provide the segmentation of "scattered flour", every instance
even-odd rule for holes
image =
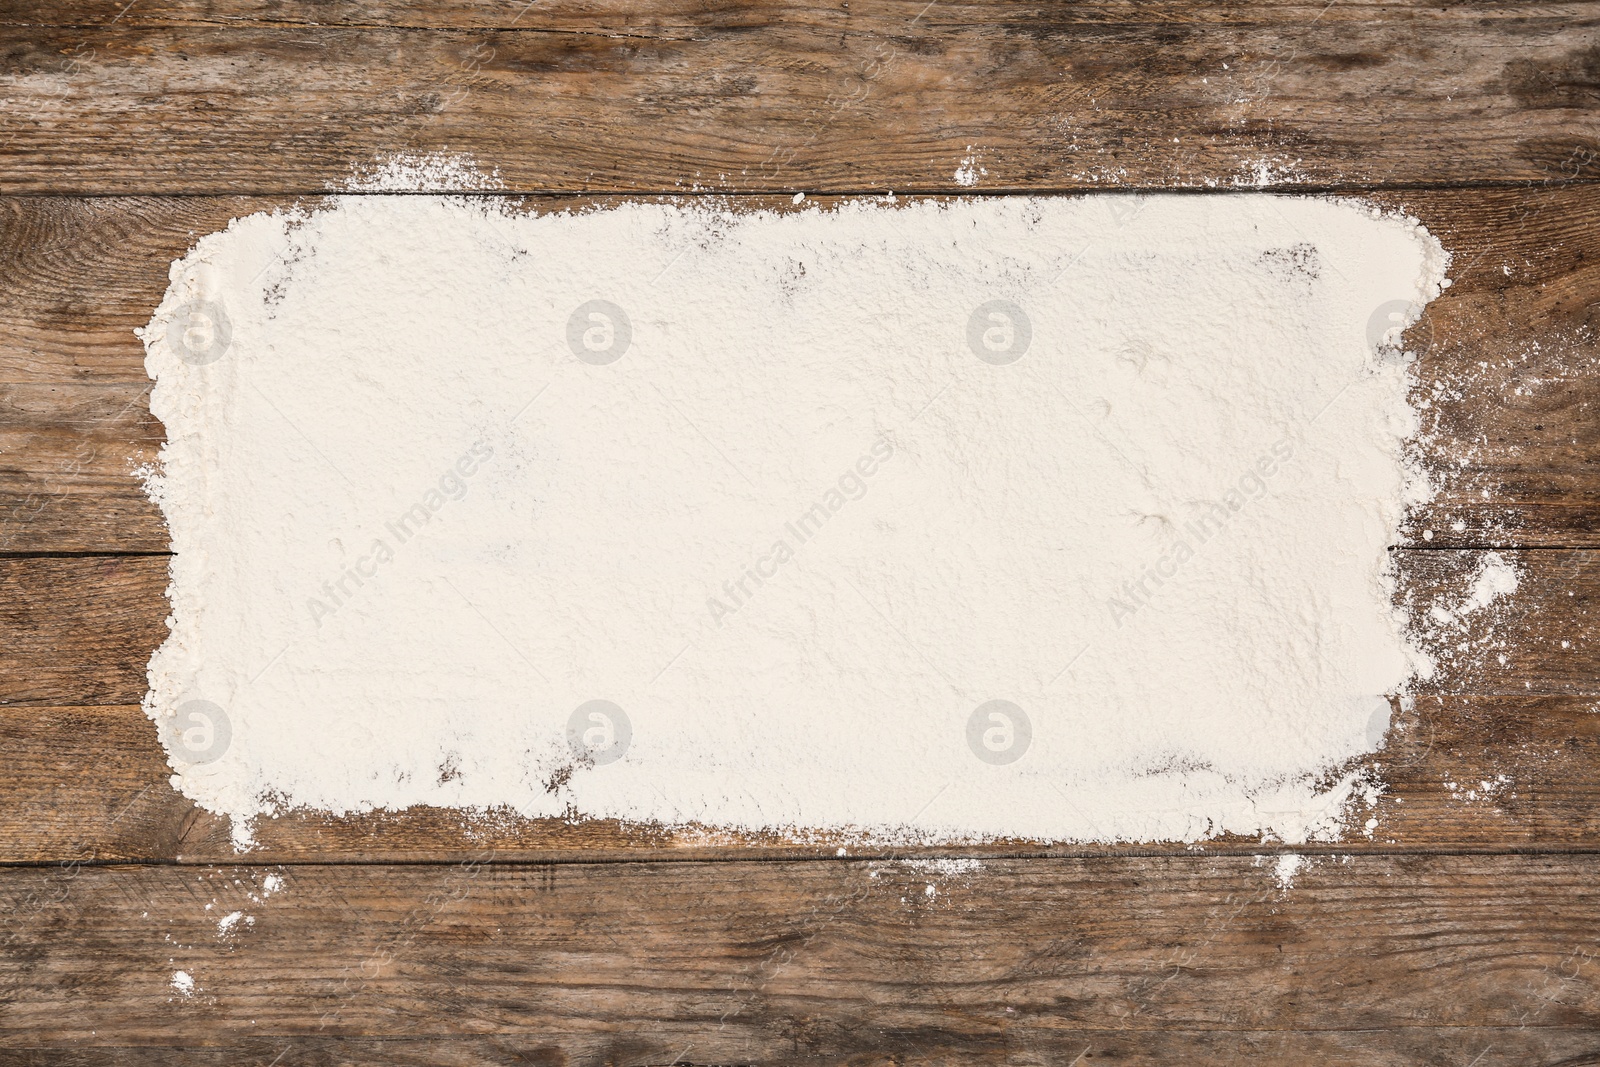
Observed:
[[[193,977],[187,971],[179,970],[173,973],[170,980],[171,987],[180,995],[186,997],[192,997],[195,991],[195,983]]]
[[[450,192],[504,188],[498,170],[484,172],[472,156],[462,153],[435,152],[415,155],[386,155],[365,166],[352,165],[352,177],[345,182],[345,187],[353,192]]]
[[[242,922],[245,927],[254,926],[255,918],[240,911],[234,911],[223,917],[218,923],[218,936],[222,937],[233,932],[238,925]]]
[[[1307,177],[1299,166],[1301,159],[1290,160],[1284,157],[1270,158],[1265,157],[1247,162],[1246,168],[1231,179],[1230,184],[1236,187],[1264,188],[1269,186],[1306,181]]]
[[[1485,555],[1480,569],[1474,581],[1469,597],[1456,610],[1457,616],[1466,616],[1489,606],[1498,597],[1514,593],[1518,586],[1518,576],[1514,567],[1496,552],[1490,552]]]
[[[1306,863],[1306,857],[1296,854],[1286,853],[1280,855],[1275,863],[1274,878],[1280,888],[1287,889],[1292,887],[1296,876]]]
[[[1484,555],[1467,596],[1453,608],[1437,603],[1429,610],[1430,617],[1436,622],[1461,628],[1466,628],[1468,617],[1489,607],[1500,597],[1512,594],[1518,589],[1519,579],[1516,567],[1498,553],[1490,551]]]
[[[173,266],[168,294],[142,334],[167,444],[149,486],[172,527],[171,635],[150,661],[148,699],[182,792],[233,819],[242,844],[254,816],[302,806],[344,813],[433,803],[480,814],[608,817],[729,829],[850,832],[879,840],[1197,840],[1227,832],[1297,841],[1335,836],[1374,787],[1349,767],[1374,747],[1369,723],[1428,661],[1408,640],[1386,558],[1405,508],[1430,492],[1402,456],[1416,425],[1399,333],[1442,288],[1448,256],[1417,222],[1350,202],[1241,194],[856,203],[741,215],[657,203],[550,216],[447,196],[348,197],[315,212],[239,218]]]
[[[984,869],[985,865],[983,861],[969,858],[942,858],[905,861],[905,866],[920,873],[929,873],[944,877],[964,876],[973,874]]]
[[[1499,773],[1492,779],[1483,779],[1474,784],[1464,786],[1447,777],[1443,780],[1443,784],[1453,800],[1465,802],[1490,801],[1502,798],[1515,799],[1517,794],[1512,790],[1515,781],[1508,775]]]
[[[976,185],[981,177],[987,175],[987,169],[979,164],[978,157],[973,151],[972,146],[968,146],[967,153],[963,158],[953,176],[955,182],[964,187],[972,187]]]

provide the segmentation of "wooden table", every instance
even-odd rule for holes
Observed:
[[[145,1064],[1330,1064],[1479,1066],[1600,1063],[1600,630],[1600,433],[1600,4],[1114,0],[1002,4],[959,0],[391,2],[224,0],[14,0],[0,5],[0,522],[0,1063]],[[465,152],[499,176],[481,191],[587,202],[640,194],[767,196],[1249,189],[1357,195],[1416,214],[1455,254],[1453,287],[1408,334],[1433,400],[1420,450],[1442,486],[1437,501],[1410,517],[1397,550],[1404,596],[1419,613],[1497,549],[1524,572],[1514,609],[1475,621],[1372,761],[1388,785],[1375,833],[1313,848],[1290,889],[1276,882],[1276,844],[1226,838],[1202,846],[1046,847],[1022,841],[912,855],[603,823],[519,822],[468,832],[445,810],[338,819],[303,811],[263,824],[257,851],[236,854],[225,822],[175,794],[141,700],[146,660],[164,636],[167,533],[128,472],[160,447],[138,340],[175,258],[232,217],[336,192],[381,153]],[[970,190],[954,177],[968,156],[982,172]]]

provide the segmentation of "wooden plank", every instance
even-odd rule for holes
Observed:
[[[1513,599],[1489,610],[1443,622],[1430,616],[1435,605],[1453,612],[1464,600],[1485,553],[1461,550],[1404,550],[1396,551],[1400,598],[1406,605],[1422,646],[1436,661],[1437,675],[1416,685],[1417,693],[1519,696],[1545,694],[1600,696],[1600,619],[1592,613],[1600,591],[1600,551],[1536,550],[1499,554],[1519,570],[1519,586]]]
[[[138,703],[145,689],[145,669],[150,655],[165,637],[167,558],[161,557],[112,556],[62,559],[40,558],[0,559],[0,631],[6,635],[0,654],[0,703],[68,704],[81,705]]]
[[[155,461],[165,433],[149,410],[149,384],[0,385],[0,552],[168,552],[169,544],[161,514],[143,491],[133,472]]]
[[[1429,634],[1423,646],[1440,658],[1438,674],[1417,690],[1429,694],[1600,696],[1600,589],[1600,553],[1592,550],[1527,550],[1501,553],[1521,571],[1521,585],[1510,608],[1467,615],[1459,628],[1428,623],[1425,615],[1436,602],[1452,608],[1464,600],[1483,554],[1473,550],[1397,550],[1402,594]],[[143,699],[147,658],[165,637],[167,561],[164,557],[123,556],[74,558],[0,558],[0,619],[11,638],[0,650],[0,703],[44,705],[131,704]]]
[[[1441,658],[1441,670],[1408,708],[1397,708],[1383,749],[1364,763],[1388,788],[1375,811],[1357,810],[1337,851],[1600,847],[1600,635],[1593,606],[1600,602],[1600,552],[1532,551],[1506,554],[1522,570],[1521,589],[1509,606],[1467,616],[1465,628],[1432,626],[1428,647]],[[0,603],[35,606],[7,627],[19,639],[0,652],[0,734],[9,758],[0,768],[0,862],[151,860],[215,863],[234,856],[229,821],[199,809],[171,789],[153,728],[134,702],[144,696],[144,661],[163,637],[165,560],[126,558],[0,560]],[[818,856],[861,846],[844,834],[797,842],[780,834],[732,835],[704,827],[639,827],[604,821],[523,820],[506,811],[471,819],[446,808],[340,817],[298,810],[257,824],[261,861],[454,859],[481,849],[559,859],[695,855]],[[1435,603],[1458,604],[1464,597],[1482,552],[1403,551],[1403,592],[1419,618]],[[983,854],[1071,854],[1142,851],[1094,845],[1046,849],[1033,842],[999,840],[979,847]],[[1220,840],[1212,850],[1253,850],[1248,841]],[[1362,825],[1369,816],[1378,819],[1369,836]]]
[[[172,860],[180,854],[184,837],[200,810],[172,789],[166,761],[153,725],[137,705],[88,707],[0,708],[0,748],[7,754],[0,775],[0,794],[6,798],[0,812],[0,863],[41,862],[101,862],[121,860]]]
[[[506,1042],[539,1063],[925,1063],[1216,1062],[1241,1049],[1277,1054],[1343,1045],[1356,1063],[1530,1064],[1592,1054],[1600,1044],[1600,895],[1594,856],[1358,857],[1311,862],[1283,889],[1269,859],[1184,857],[984,862],[975,869],[943,871],[914,862],[236,867],[40,868],[0,872],[9,946],[0,956],[0,1048],[87,1050],[184,1044],[274,1054],[349,1037]],[[187,995],[172,984],[179,970],[194,982]],[[1419,1059],[1398,1059],[1424,1042],[1433,1048]]]
[[[1376,809],[1352,811],[1344,842],[1306,846],[1307,853],[1429,852],[1496,849],[1541,850],[1600,847],[1600,718],[1595,697],[1422,697],[1413,709],[1397,713],[1382,750],[1364,764],[1383,780],[1386,789]],[[172,789],[154,729],[138,706],[14,707],[0,709],[0,739],[9,758],[0,768],[0,863],[137,862],[228,863],[237,859],[228,819],[200,809]],[[295,810],[257,823],[253,862],[454,862],[487,852],[502,860],[590,861],[673,857],[736,858],[829,857],[843,846],[852,855],[885,854],[893,849],[865,847],[846,835],[809,835],[799,843],[776,833],[736,835],[701,826],[651,827],[605,820],[520,819],[507,810],[472,819],[450,809],[420,808],[342,817]],[[1187,846],[1041,845],[1025,841],[998,842],[919,851],[960,856],[1060,856],[1194,851]],[[1260,844],[1231,838],[1208,842],[1203,851],[1222,854],[1258,852]],[[1370,833],[1363,828],[1368,817],[1378,819]]]
[[[838,3],[797,1],[778,8],[739,2],[708,3],[685,0],[638,0],[625,6],[579,0],[447,0],[137,0],[12,0],[0,8],[0,26],[43,27],[303,26],[516,29],[526,32],[621,33],[646,36],[781,24],[847,29],[867,18],[910,22],[931,27],[992,23],[993,4],[955,0],[879,0],[870,11],[856,12]],[[1366,22],[1378,17],[1405,17],[1423,26],[1436,21],[1514,20],[1555,15],[1582,17],[1584,5],[1525,0],[1507,3],[1482,0],[1437,7],[1422,0],[1348,0],[1332,6],[1316,0],[1238,0],[1200,5],[1188,0],[1081,0],[1070,5],[1022,2],[1007,5],[1009,24],[1144,23],[1199,25],[1263,22]]]
[[[1447,190],[1384,194],[1380,202],[1418,215],[1455,254],[1454,284],[1407,337],[1422,353],[1418,371],[1428,405],[1420,454],[1441,488],[1437,501],[1411,515],[1403,533],[1415,545],[1600,546],[1600,394],[1600,190],[1587,186],[1539,190]],[[292,205],[291,198],[12,198],[0,203],[0,363],[0,393],[0,551],[75,552],[161,551],[168,543],[159,515],[127,472],[153,458],[163,430],[148,414],[142,346],[133,334],[163,297],[169,261],[185,253],[198,235],[224,228],[233,216]],[[738,201],[738,208],[791,208],[787,201],[755,198]],[[572,199],[540,199],[529,209],[554,210],[578,205]]]
[[[1593,179],[1600,156],[1593,59],[1600,8],[1594,2],[1519,8],[1519,18],[1418,18],[1414,8],[1362,5],[1359,18],[1256,5],[1241,21],[1212,22],[1201,33],[1126,3],[1120,21],[1079,17],[1064,3],[1019,9],[999,0],[946,8],[904,3],[788,19],[786,7],[759,0],[680,29],[633,18],[626,4],[586,6],[588,27],[531,7],[511,30],[237,24],[223,4],[204,22],[59,28],[30,24],[0,27],[8,131],[0,148],[0,191],[65,193],[321,192],[342,188],[355,168],[393,151],[467,153],[499,177],[470,185],[519,191],[962,191],[955,174],[970,155],[987,190],[1284,185],[1342,187],[1416,183]]]
[[[1099,1062],[1128,1067],[1236,1067],[1243,1062],[1288,1065],[1360,1064],[1364,1067],[1465,1067],[1478,1055],[1471,1067],[1527,1067],[1532,1064],[1590,1067],[1600,1055],[1600,1042],[1591,1031],[1578,1028],[1387,1028],[1355,1031],[1217,1030],[1100,1031],[1077,1028],[1038,1029],[1023,1048],[1007,1042],[1003,1051],[976,1051],[967,1040],[957,1052],[944,1043],[907,1043],[891,1051],[865,1053],[852,1060],[821,1061],[809,1054],[777,1053],[765,1062],[784,1065],[820,1062],[905,1066],[1005,1063],[1009,1067],[1092,1067]],[[554,1058],[556,1044],[537,1035],[501,1033],[440,1038],[366,1037],[255,1039],[220,1046],[176,1045],[8,1049],[7,1062],[22,1067],[174,1067],[238,1067],[242,1064],[271,1065],[273,1060],[299,1067],[340,1067],[353,1063],[379,1063],[395,1067],[503,1067],[507,1064],[655,1064],[659,1067],[710,1067],[688,1040],[678,1061],[657,1059],[659,1042],[628,1043],[598,1034],[569,1037],[558,1043],[563,1060]],[[762,1062],[749,1052],[741,1063]]]

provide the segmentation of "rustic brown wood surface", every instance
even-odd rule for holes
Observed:
[[[719,4],[708,10],[658,2],[637,13],[624,3],[426,6],[333,4],[326,26],[316,3],[292,4],[283,19],[267,4],[178,4],[104,3],[20,4],[0,28],[8,131],[0,160],[0,192],[315,192],[338,186],[378,154],[400,148],[473,154],[514,191],[952,190],[960,160],[976,151],[986,189],[1249,185],[1268,180],[1341,187],[1441,181],[1549,181],[1595,176],[1600,153],[1595,122],[1597,4],[1423,7],[1419,5],[1197,5],[944,3]]]
[[[1188,0],[1015,3],[508,0],[359,3],[342,0],[10,0],[0,18],[0,1063],[165,1064],[1351,1064],[1474,1067],[1600,1064],[1600,313],[1600,4],[1198,3]],[[784,207],[790,191],[952,194],[1100,189],[1340,190],[1414,213],[1455,253],[1452,287],[1410,332],[1425,410],[1419,451],[1441,494],[1409,517],[1397,552],[1398,592],[1442,664],[1364,764],[1387,788],[1375,811],[1353,811],[1344,841],[1297,849],[1308,863],[1283,887],[1274,842],[1064,847],[1017,841],[918,851],[589,821],[476,820],[433,808],[344,818],[302,811],[261,822],[258,851],[236,854],[227,823],[176,794],[140,700],[147,657],[164,636],[167,535],[130,473],[161,446],[136,336],[166,287],[168,263],[237,214],[316,203],[393,152],[468,153],[488,175],[467,185],[547,210],[627,193],[740,193],[729,208]],[[1425,623],[1431,605],[1457,603],[1484,552],[1498,548],[1520,568],[1523,583],[1511,607],[1447,628]],[[974,190],[953,181],[968,155],[986,171]]]
[[[951,871],[912,861],[505,865],[480,862],[424,866],[37,868],[0,882],[13,939],[0,959],[0,1049],[148,1045],[171,1057],[174,1045],[204,1046],[216,1062],[405,1062],[909,1064],[1236,1063],[1242,1054],[1269,1063],[1456,1064],[1590,1063],[1600,1019],[1599,894],[1590,857],[1354,857],[1313,860],[1288,891],[1273,882],[1270,859],[1201,857],[993,860]],[[344,1036],[369,1039],[361,1053],[326,1046]]]

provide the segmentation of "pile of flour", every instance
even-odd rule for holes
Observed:
[[[302,806],[342,813],[419,805],[909,839],[1194,840],[1228,831],[1297,841],[1335,833],[1365,786],[1350,768],[1409,679],[1430,669],[1392,605],[1387,553],[1404,509],[1429,491],[1401,456],[1414,424],[1399,333],[1445,285],[1446,253],[1417,222],[1346,201],[1229,195],[870,202],[747,214],[658,203],[540,217],[494,202],[431,196],[342,197],[315,211],[240,218],[172,266],[169,292],[142,335],[168,442],[149,484],[172,529],[171,636],[151,660],[146,710],[161,728],[179,790],[248,831],[253,816]]]

